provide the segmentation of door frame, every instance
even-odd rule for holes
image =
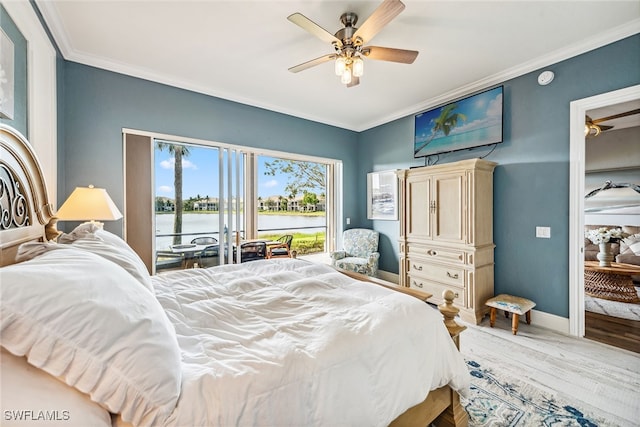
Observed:
[[[584,133],[585,121],[585,116],[589,110],[634,100],[640,99],[640,85],[636,85],[625,88],[573,101],[570,104],[570,183],[569,206],[569,334],[580,337],[585,335],[584,270],[584,222],[585,162],[585,137]]]

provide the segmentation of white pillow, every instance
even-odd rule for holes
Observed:
[[[70,234],[62,234],[58,239],[58,243],[70,244],[74,247],[94,253],[119,265],[129,272],[139,282],[153,293],[153,289],[149,273],[144,263],[135,251],[122,239],[118,236],[105,230],[93,223],[84,223],[77,227]]]
[[[112,427],[111,416],[107,410],[91,400],[88,395],[82,393],[43,371],[29,364],[25,358],[16,356],[1,348],[0,353],[0,406],[3,427],[39,427],[58,424],[68,427],[84,427],[88,426],[103,427]]]
[[[640,256],[640,234],[636,234],[629,236],[621,241],[620,254],[630,255],[632,254]]]
[[[29,363],[55,376],[84,393],[114,413],[121,413],[123,419],[135,425],[149,425],[163,423],[174,408],[179,395],[181,382],[181,359],[175,331],[155,296],[137,284],[131,275],[115,264],[89,252],[68,247],[60,250],[50,250],[31,260],[0,268],[0,334],[3,346],[15,355],[26,355]]]

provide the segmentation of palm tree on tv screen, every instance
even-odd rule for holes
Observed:
[[[454,111],[457,107],[456,103],[450,104],[442,108],[439,116],[434,121],[433,119],[434,124],[430,138],[426,141],[415,151],[417,152],[421,150],[431,143],[436,136],[440,133],[444,134],[444,136],[448,136],[452,129],[456,127],[459,121],[466,122],[466,117],[463,113],[458,113]]]

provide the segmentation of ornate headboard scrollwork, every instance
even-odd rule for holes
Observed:
[[[29,213],[31,209],[27,205],[27,200],[22,191],[22,185],[13,172],[4,164],[0,162],[0,230],[6,230],[12,228],[17,228],[31,225]]]
[[[56,220],[54,217],[53,206],[49,201],[41,166],[29,142],[17,130],[0,123],[0,265],[7,265],[13,263],[17,247],[23,242],[35,240],[51,240],[59,234],[55,227]]]

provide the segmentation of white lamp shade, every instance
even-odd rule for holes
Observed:
[[[122,218],[122,215],[104,188],[87,187],[76,187],[75,189],[57,212],[56,216],[59,220],[78,221],[115,220]]]

